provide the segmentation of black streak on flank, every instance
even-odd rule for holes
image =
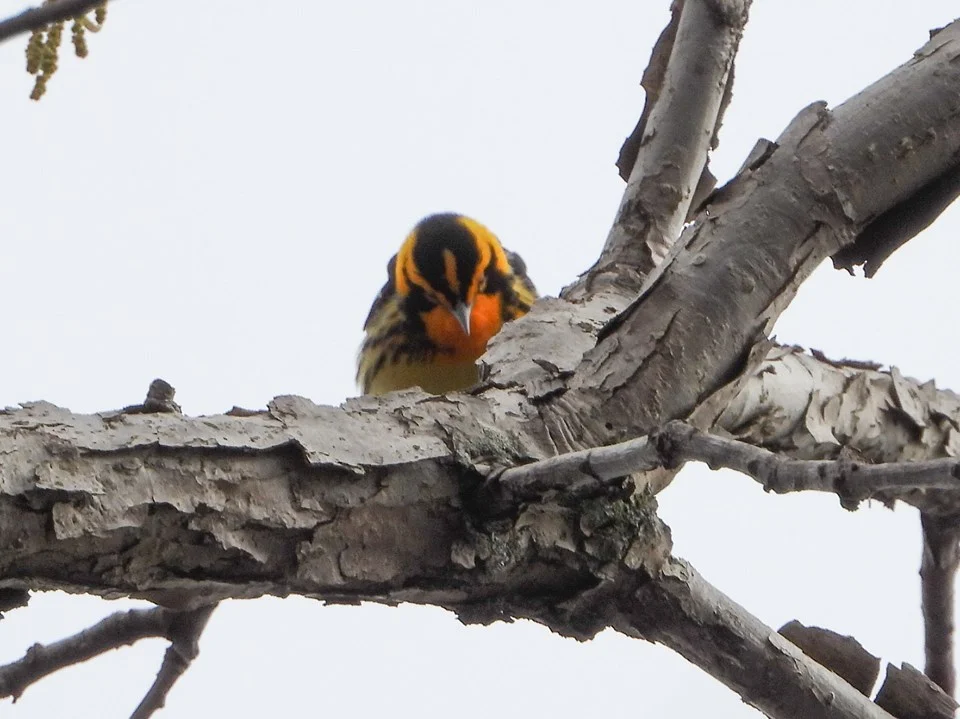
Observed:
[[[416,228],[417,239],[413,251],[413,260],[420,273],[429,285],[438,292],[442,294],[453,304],[465,299],[479,260],[479,253],[476,245],[476,241],[468,229],[457,220],[459,215],[448,213],[431,215],[420,222]],[[445,277],[444,250],[449,250],[455,258],[457,275],[460,286],[460,294],[456,293],[449,287]]]

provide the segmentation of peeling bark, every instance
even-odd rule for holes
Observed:
[[[708,151],[715,148],[723,111],[730,99],[734,60],[748,17],[751,0],[688,0],[673,3],[671,22],[659,38],[641,83],[646,91],[646,101],[640,121],[621,151],[618,166],[628,184],[601,256],[581,289],[568,288],[564,295],[570,299],[584,289],[595,289],[609,280],[635,291],[641,280],[665,258],[688,216],[696,197],[701,198],[715,183],[707,168]]]
[[[706,211],[710,216],[684,231],[670,260],[657,267],[637,299],[601,332],[599,344],[587,353],[560,405],[565,410],[579,403],[578,428],[562,433],[577,435],[604,421],[623,428],[622,418],[633,417],[633,429],[645,433],[667,418],[687,418],[702,401],[748,370],[747,355],[756,342],[765,337],[802,282],[820,262],[848,243],[873,219],[951,168],[960,152],[960,98],[954,90],[960,83],[960,70],[952,60],[960,50],[960,24],[955,23],[936,36],[913,60],[833,110],[815,104],[803,111],[777,141],[777,147],[765,161],[721,190]],[[623,439],[589,432],[590,441]],[[896,116],[897,122],[877,124],[873,118]],[[557,425],[568,423],[565,417],[554,420]],[[885,170],[896,162],[897,173]]]
[[[960,456],[960,396],[949,390],[938,389],[933,381],[921,382],[903,376],[896,366],[885,372],[857,362],[820,360],[798,348],[774,348],[720,417],[716,424],[735,438],[799,459],[833,459],[842,456],[865,463],[912,462]],[[892,495],[880,494],[876,497],[889,505],[895,498],[934,514],[956,512],[960,496],[956,490],[930,489]]]
[[[547,300],[499,334],[485,358],[485,384],[469,393],[435,397],[412,391],[322,408],[296,396],[277,398],[264,413],[194,418],[131,411],[80,416],[42,402],[0,414],[0,589],[50,589],[142,597],[179,610],[196,610],[222,598],[298,594],[336,602],[417,602],[449,607],[470,623],[525,616],[581,640],[609,626],[670,645],[774,717],[886,716],[880,709],[670,557],[669,530],[658,520],[653,494],[604,485],[587,492],[555,487],[533,498],[504,495],[493,480],[507,468],[652,432],[671,419],[690,419],[700,427],[719,423],[744,438],[791,453],[838,452],[842,446],[888,461],[916,458],[933,447],[951,455],[957,427],[953,399],[899,376],[840,367],[835,386],[785,387],[775,408],[749,388],[773,382],[778,371],[756,374],[770,348],[766,333],[816,265],[850,243],[870,224],[950,171],[960,154],[960,22],[938,33],[912,60],[833,111],[818,103],[802,111],[774,144],[765,146],[712,201],[635,294],[642,271],[613,282],[571,288],[563,300]],[[698,127],[701,158],[685,156],[662,201],[648,204],[658,239],[629,230],[630,244],[608,243],[619,263],[642,245],[652,258],[681,223],[716,124],[724,89],[707,100]],[[704,24],[702,14],[725,3],[688,0],[676,41],[707,27],[733,59],[737,23]],[[789,349],[775,357],[784,371],[813,374]],[[647,177],[664,157],[652,155],[636,161]],[[905,498],[933,512],[932,491]],[[712,68],[723,81],[730,67],[719,61]]]
[[[332,601],[408,601],[456,608],[470,603],[472,617],[497,618],[505,604],[534,602],[546,608],[597,585],[607,564],[630,554],[637,566],[655,567],[670,550],[666,530],[655,517],[653,499],[613,499],[510,507],[511,513],[490,518],[474,496],[483,483],[472,458],[509,454],[511,437],[491,423],[486,431],[458,432],[451,414],[459,403],[413,392],[394,396],[394,412],[370,412],[375,400],[361,400],[340,411],[296,398],[279,398],[267,412],[253,417],[211,417],[189,420],[176,415],[73,415],[45,403],[0,414],[0,512],[3,516],[0,567],[3,586],[137,596],[182,610],[220,599],[296,593]],[[580,634],[579,623],[572,619],[568,633]],[[382,440],[371,448],[371,435]]]

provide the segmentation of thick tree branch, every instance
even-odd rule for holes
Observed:
[[[626,310],[627,295],[605,290],[581,304],[550,300],[539,303],[530,315],[507,326],[493,342],[483,361],[488,382],[499,387],[520,383],[527,398],[537,403],[547,432],[545,450],[548,455],[611,443],[647,433],[669,419],[690,417],[696,408],[698,426],[709,426],[767,352],[759,346],[804,279],[821,262],[853,239],[871,220],[912,195],[952,166],[960,149],[960,64],[949,61],[960,45],[960,23],[952,23],[904,65],[831,112],[817,104],[799,115],[770,151],[761,153],[735,180],[715,195],[704,219],[684,232],[679,251],[656,269],[639,298]],[[897,122],[875,123],[875,117],[895,118]]]
[[[747,19],[751,0],[686,0],[674,3],[672,20],[654,51],[644,82],[647,94],[644,111],[634,136],[640,135],[632,146],[629,180],[602,254],[594,268],[579,282],[563,291],[566,299],[579,298],[610,282],[631,293],[636,292],[647,274],[666,256],[686,219],[695,190],[706,167],[708,150],[714,145],[724,97],[728,95],[734,59]]]
[[[837,675],[813,661],[799,649],[709,584],[689,565],[679,560],[671,560],[654,581],[643,585],[636,593],[634,604],[623,609],[622,630],[668,646],[721,681],[769,717],[794,717],[805,719],[892,719],[889,715]]]
[[[103,4],[104,0],[57,0],[57,1],[27,10],[19,14],[0,21],[0,43],[18,35],[42,28],[50,24],[73,18],[83,14],[97,6]]]
[[[509,507],[508,525],[495,524],[496,543],[482,531],[491,508],[477,501],[482,482],[479,460],[500,453],[523,452],[525,434],[505,419],[495,420],[479,399],[434,397],[412,392],[355,401],[342,410],[317,406],[298,398],[278,398],[265,413],[250,417],[209,417],[193,420],[173,414],[74,415],[44,403],[0,414],[0,456],[5,457],[0,486],[0,586],[69,589],[109,594],[126,593],[183,609],[223,598],[297,593],[351,601],[357,598],[482,607],[484,602],[536,591],[555,598],[593,585],[604,561],[595,551],[577,554],[580,544],[596,541],[583,533],[602,516],[624,512],[624,503],[637,506],[609,525],[626,537],[643,529],[653,557],[669,551],[665,531],[652,514],[653,504],[603,497],[571,507],[549,504]],[[370,411],[384,403],[393,409],[381,414]],[[630,516],[639,524],[619,526]]]
[[[287,397],[256,417],[208,417],[197,423],[175,414],[126,414],[109,418],[75,417],[44,404],[0,416],[0,438],[5,421],[17,430],[16,448],[0,442],[7,461],[1,511],[8,514],[28,496],[31,519],[18,527],[19,544],[0,540],[0,570],[4,584],[123,592],[181,604],[188,600],[298,593],[334,601],[406,601],[437,604],[456,610],[465,621],[488,622],[506,616],[528,617],[570,636],[586,638],[609,626],[650,637],[689,654],[690,630],[683,630],[677,604],[701,612],[674,590],[635,595],[647,583],[676,582],[674,574],[660,575],[670,544],[649,497],[598,496],[520,504],[487,523],[488,506],[475,504],[479,478],[444,461],[445,470],[425,460],[403,462],[386,471],[371,463],[440,449],[423,430],[381,438],[377,450],[387,456],[365,458],[362,447],[376,415],[320,408]],[[752,639],[690,658],[706,667],[724,664],[722,679],[775,716],[809,719],[813,699],[773,707],[770,689],[759,684],[756,668],[776,655],[793,656],[768,630],[763,646]],[[394,397],[396,424],[424,421],[453,402],[412,393]],[[798,698],[823,687],[837,678],[810,669],[810,682],[797,690]],[[460,453],[475,457],[495,436],[490,433],[471,446],[464,437],[456,441]],[[728,612],[708,631],[727,632],[745,618]],[[655,634],[645,618],[674,616]],[[30,443],[28,436],[46,435],[47,442]],[[700,584],[695,602],[710,595]]]

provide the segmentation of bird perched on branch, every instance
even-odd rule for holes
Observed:
[[[478,222],[454,213],[429,215],[415,226],[387,267],[388,279],[372,306],[364,326],[366,335],[359,353],[357,380],[364,394],[380,394],[417,385],[429,393],[441,393],[465,389],[479,381],[475,361],[482,355],[490,338],[501,330],[503,323],[526,314],[536,298],[536,290],[526,273],[525,265],[518,255],[504,250],[496,236]]]

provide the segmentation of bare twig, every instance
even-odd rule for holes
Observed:
[[[894,495],[920,489],[945,489],[960,490],[960,460],[949,458],[913,462],[878,464],[860,464],[846,460],[790,460],[764,449],[739,441],[704,433],[682,422],[673,421],[653,435],[603,447],[570,453],[505,470],[498,478],[500,484],[520,497],[541,496],[546,490],[559,489],[580,493],[595,491],[632,473],[649,471],[661,467],[672,468],[688,461],[702,461],[712,468],[723,467],[738,471],[758,481],[766,490],[781,493],[800,491],[818,491],[838,494],[845,506],[850,507],[881,492]]]
[[[15,700],[20,697],[25,689],[40,679],[64,667],[79,663],[106,652],[149,637],[162,637],[167,636],[173,611],[161,608],[126,611],[114,614],[74,636],[46,645],[34,644],[21,659],[0,667],[0,698],[11,697]]]
[[[98,5],[103,4],[104,0],[59,0],[52,3],[29,9],[15,16],[0,21],[0,43],[21,34],[42,28],[49,24],[69,19],[85,13]]]
[[[0,698],[12,697],[15,702],[28,687],[53,672],[145,638],[165,638],[171,642],[156,680],[141,703],[132,715],[133,719],[144,719],[163,706],[168,691],[189,666],[198,653],[198,639],[216,605],[209,605],[187,611],[178,611],[160,607],[116,613],[78,634],[45,646],[36,644],[29,649],[22,659],[0,667]]]
[[[921,513],[921,522],[923,533],[923,552],[920,571],[922,603],[925,633],[925,674],[951,696],[955,693],[956,673],[954,658],[954,632],[955,628],[954,589],[957,571],[960,566],[960,515],[935,516],[927,513]]]
[[[147,719],[164,706],[166,697],[172,687],[188,668],[199,652],[198,641],[212,613],[217,605],[210,605],[194,610],[180,613],[174,620],[170,629],[171,644],[165,652],[164,659],[155,681],[141,702],[132,714],[130,719]]]

